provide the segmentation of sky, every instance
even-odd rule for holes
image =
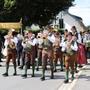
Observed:
[[[69,12],[74,15],[80,16],[83,20],[83,22],[86,26],[90,25],[90,0],[75,0],[74,4],[76,4],[72,7],[70,7]]]

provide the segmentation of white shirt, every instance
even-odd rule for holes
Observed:
[[[35,37],[33,40],[29,40],[29,38],[26,43],[23,43],[22,41],[22,45],[24,48],[27,47],[27,43],[29,46],[29,44],[33,46],[35,46],[37,43],[37,39]]]
[[[53,44],[55,41],[55,36],[53,34],[52,36],[48,36],[48,40],[50,40]]]
[[[6,49],[9,44],[8,40],[6,38],[4,44],[4,45]],[[17,43],[16,43],[15,39],[11,39],[11,41],[15,43],[15,47]]]
[[[83,38],[83,42],[85,43],[89,41],[90,41],[90,34],[85,34]]]
[[[15,44],[17,47],[18,40],[17,36],[16,38],[15,36],[12,40]]]
[[[63,42],[59,45],[63,48],[61,49],[63,53],[67,48],[67,46],[66,42]],[[76,42],[73,42],[75,43],[71,45],[70,48],[75,51],[76,51],[78,50],[78,46]]]
[[[9,43],[7,40],[8,39],[5,39],[4,45],[6,49]]]
[[[33,46],[35,46],[37,43],[37,39],[35,38],[32,40],[28,40],[28,43],[32,45]]]
[[[37,40],[37,44],[41,45],[43,43],[43,39],[42,38],[38,38]]]
[[[82,35],[81,37],[80,33],[78,33],[78,37],[77,41],[78,43],[82,43]]]

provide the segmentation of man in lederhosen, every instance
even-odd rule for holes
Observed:
[[[62,48],[62,50],[65,54],[65,63],[66,73],[66,77],[64,82],[67,83],[69,82],[69,68],[71,68],[72,80],[74,80],[74,76],[75,66],[74,67],[75,63],[75,58],[76,60],[75,55],[78,49],[78,47],[74,37],[73,38],[71,31],[69,34],[68,32],[67,39],[64,43],[63,41]]]
[[[32,77],[36,76],[34,75],[35,65],[35,55],[36,57],[35,52],[35,46],[37,42],[36,38],[35,38],[34,34],[32,34],[31,30],[28,34],[28,38],[26,40],[24,44],[26,48],[25,53],[25,74],[21,76],[26,78],[27,76],[28,63],[30,62],[32,66]]]
[[[61,69],[62,72],[63,70],[63,65],[62,54],[60,46],[61,41],[59,40],[61,40],[60,37],[60,33],[58,32],[56,32],[54,36],[55,36],[55,42],[53,44],[54,57],[54,72],[58,71],[56,70],[56,66],[58,59],[60,59]]]
[[[79,46],[81,47],[83,45],[80,45],[82,42],[82,38],[79,32],[77,32],[77,30],[75,26],[72,26],[71,29],[73,36],[74,38],[75,36],[75,41],[77,42],[78,46],[78,50],[76,54],[75,55],[76,60],[75,61],[75,72],[78,73],[77,67],[78,65],[78,60],[79,62],[78,57],[80,53],[78,52],[82,50],[79,50]],[[85,60],[86,60],[86,59],[85,58]]]
[[[42,35],[43,37],[42,32],[40,32],[39,34],[38,32],[37,39],[37,61],[36,66],[37,66],[36,70],[38,71],[39,69],[39,65],[41,65],[42,57],[42,46],[43,40]]]
[[[6,72],[2,75],[4,76],[8,76],[8,72],[10,60],[12,59],[12,60],[14,67],[14,71],[13,75],[17,75],[16,68],[16,43],[12,35],[7,35],[5,42],[4,46],[5,45],[6,48],[7,46],[7,51],[6,64]]]
[[[44,31],[43,34],[43,42],[42,47],[43,45],[42,56],[42,75],[41,80],[45,80],[45,68],[47,63],[47,59],[49,59],[51,71],[51,79],[55,78],[54,77],[53,72],[53,46],[52,48],[53,43],[52,45],[53,40],[51,40],[51,39],[48,35],[48,31]]]

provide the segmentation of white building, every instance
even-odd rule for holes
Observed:
[[[84,26],[83,21],[81,17],[73,15],[68,12],[68,10],[64,10],[66,11],[62,11],[55,17],[57,18],[56,23],[54,20],[53,24],[59,25],[59,19],[63,18],[62,19],[64,20],[65,28],[69,30],[69,32],[72,26],[76,26],[78,32],[79,31],[85,31],[86,29],[85,24]]]

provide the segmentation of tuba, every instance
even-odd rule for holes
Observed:
[[[16,47],[14,42],[10,42],[12,43],[9,43],[9,46],[11,49],[15,49]]]
[[[16,47],[15,43],[11,40],[9,40],[8,48],[11,49],[15,49]]]

